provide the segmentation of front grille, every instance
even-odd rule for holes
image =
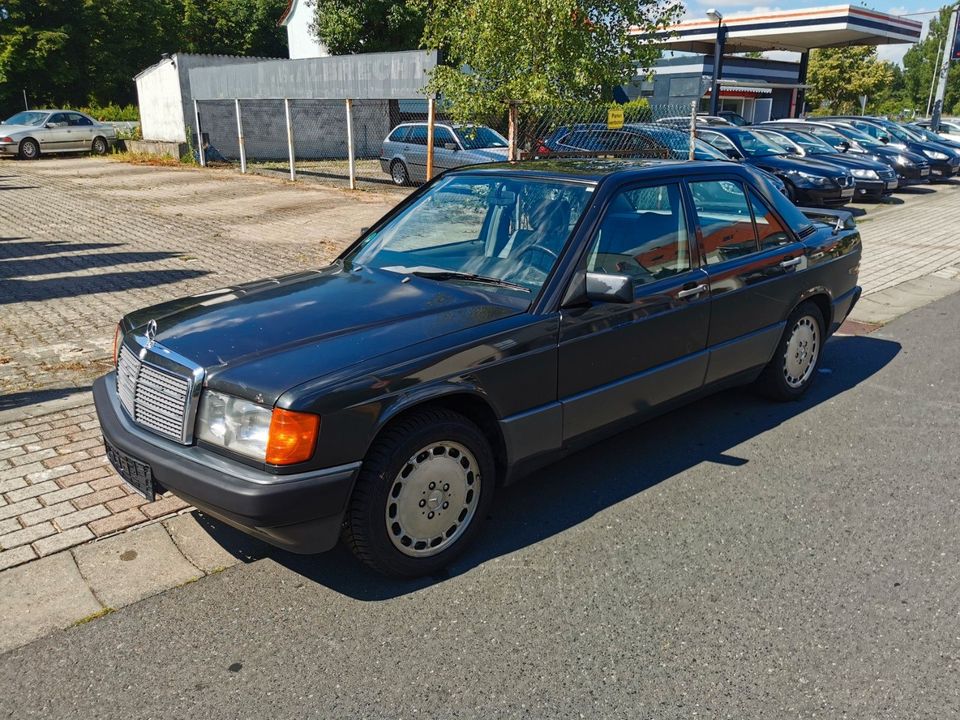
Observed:
[[[122,405],[130,417],[139,425],[153,432],[180,442],[185,442],[188,434],[185,427],[191,400],[192,380],[169,372],[142,361],[124,344],[120,350],[117,369],[117,392]]]
[[[838,177],[836,181],[841,188],[849,187],[848,186],[853,184],[852,178],[847,176]]]

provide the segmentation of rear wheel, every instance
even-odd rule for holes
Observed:
[[[818,368],[825,340],[824,319],[819,307],[815,303],[807,301],[798,306],[789,317],[785,330],[773,358],[758,379],[758,385],[765,394],[773,399],[784,401],[798,399],[808,390],[814,379]]]
[[[35,160],[39,158],[40,154],[40,150],[38,142],[30,137],[21,141],[19,148],[19,157],[24,160]]]
[[[409,173],[403,161],[399,160],[394,160],[390,167],[391,171],[391,177],[395,185],[400,186],[405,186],[409,184]]]
[[[479,428],[460,414],[444,409],[426,409],[407,416],[385,431],[375,442],[365,459],[345,517],[344,539],[355,555],[374,570],[394,577],[415,577],[435,573],[456,558],[478,531],[492,501],[496,475],[494,459],[489,443]]]
[[[103,155],[107,153],[109,149],[109,145],[106,139],[98,136],[93,141],[91,148],[92,155]]]

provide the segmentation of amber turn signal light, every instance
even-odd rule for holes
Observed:
[[[275,408],[272,413],[265,458],[266,463],[276,465],[287,465],[306,461],[312,457],[316,443],[321,418],[317,415]]]

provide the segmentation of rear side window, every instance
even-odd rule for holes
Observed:
[[[396,128],[395,128],[388,138],[390,141],[397,142],[401,142],[405,141],[409,130],[409,126],[401,126]]]
[[[727,180],[713,180],[689,183],[702,234],[702,248],[707,264],[717,264],[758,251],[758,243],[749,205],[743,186],[738,182]]]
[[[779,247],[791,243],[792,239],[777,216],[769,209],[752,189],[749,194],[761,250]]]

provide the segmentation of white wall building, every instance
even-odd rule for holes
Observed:
[[[330,55],[328,48],[319,41],[310,31],[314,13],[314,5],[308,0],[288,0],[288,5],[279,21],[280,26],[285,27],[287,32],[289,59],[295,59],[325,57]]]

